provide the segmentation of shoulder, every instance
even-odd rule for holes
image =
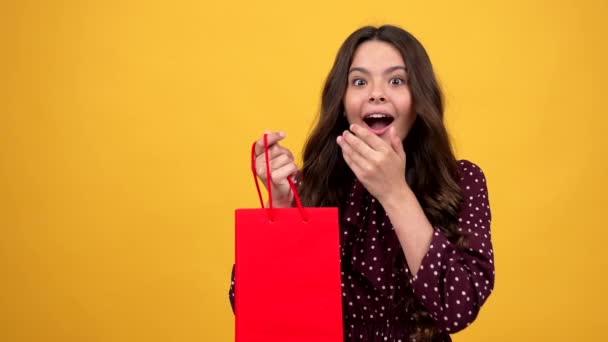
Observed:
[[[468,160],[460,160],[456,163],[458,163],[459,179],[459,183],[465,193],[478,192],[486,188],[486,178],[484,173],[480,166]]]
[[[481,228],[489,227],[489,220],[491,220],[491,215],[488,190],[485,175],[481,168],[476,164],[467,160],[458,161],[460,177],[459,182],[462,192],[463,198],[459,220],[468,224],[471,223],[475,226],[469,229],[475,229],[479,223],[482,223]]]
[[[458,168],[461,179],[465,179],[473,177],[485,177],[484,173],[480,166],[479,166],[473,162],[466,160],[462,159],[464,160],[459,160],[457,161],[458,165]]]

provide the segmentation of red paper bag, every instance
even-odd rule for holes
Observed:
[[[342,323],[338,212],[337,208],[303,208],[292,180],[288,179],[294,195],[297,208],[272,208],[272,193],[268,184],[270,208],[265,209],[256,175],[255,166],[254,146],[252,150],[252,168],[262,209],[238,209],[235,213],[235,233],[236,243],[235,280],[236,342],[343,342]],[[270,181],[267,140],[264,136],[267,176]]]

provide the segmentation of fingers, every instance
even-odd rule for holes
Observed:
[[[281,167],[272,171],[271,174],[272,181],[275,185],[276,184],[280,183],[289,177],[297,172],[297,166],[293,163],[289,163]]]
[[[276,144],[269,148],[269,157],[271,160],[279,156],[284,154],[287,155],[293,159],[293,156],[290,150],[277,144]],[[261,154],[260,156],[261,158],[265,158],[265,154]]]
[[[281,140],[285,138],[285,136],[286,136],[284,132],[270,132],[269,134],[268,132],[267,142],[269,149],[269,153],[270,151],[270,147],[274,145]],[[255,155],[256,157],[264,153],[264,136],[263,136],[256,141],[255,150]]]
[[[354,172],[353,166],[360,170],[365,170],[369,167],[369,163],[362,153],[357,149],[360,148],[364,150],[369,149],[368,153],[375,152],[368,146],[361,146],[365,145],[361,140],[357,138],[349,132],[345,132],[344,136],[338,136],[337,141],[342,150],[343,155],[345,159]],[[356,144],[358,148],[355,146]]]
[[[273,183],[282,182],[290,175],[297,172],[297,167],[294,162],[294,157],[290,150],[279,145],[278,142],[285,138],[285,134],[282,132],[266,132],[267,136],[268,149],[269,169]],[[265,182],[267,181],[266,156],[264,152],[264,138],[263,136],[256,141],[256,146],[255,150],[256,156],[255,162],[257,175]]]
[[[269,149],[269,164],[271,172],[276,169],[290,162],[294,162],[294,158],[291,152],[287,149],[279,145],[275,145]],[[256,173],[264,179],[266,178],[266,163],[265,154],[263,153],[256,158]]]
[[[356,124],[352,124],[349,129],[361,140],[372,149],[375,151],[383,151],[387,149],[386,143],[378,136],[369,130],[361,126]]]
[[[344,140],[345,144],[347,144],[350,149],[354,153],[360,154],[361,156],[365,156],[369,157],[373,155],[376,151],[373,150],[373,149],[357,136],[352,133],[348,131],[345,131],[342,136]]]
[[[293,160],[294,159],[292,154],[288,149],[281,146],[277,144],[276,144],[269,148],[269,158],[272,163],[273,158],[274,159],[281,155],[286,155],[292,159]],[[256,165],[264,165],[265,168],[265,159],[266,157],[264,153],[262,153],[256,157]]]
[[[270,165],[271,170],[276,170],[288,164],[293,163],[293,158],[285,154],[283,154],[271,160]]]

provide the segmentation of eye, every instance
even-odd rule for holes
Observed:
[[[362,86],[366,84],[366,81],[362,79],[358,78],[351,81],[351,83],[352,85],[357,86]]]
[[[400,77],[397,77],[393,78],[388,82],[392,85],[401,85],[406,83],[405,79]]]

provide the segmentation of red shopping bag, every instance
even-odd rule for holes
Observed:
[[[340,267],[338,213],[337,208],[303,208],[292,180],[289,181],[298,208],[272,208],[272,193],[268,183],[270,208],[264,208],[255,169],[254,143],[252,150],[252,169],[262,209],[238,209],[235,213],[235,282],[236,342],[343,342],[342,331],[341,288]],[[270,181],[267,140],[264,136],[267,176]]]

